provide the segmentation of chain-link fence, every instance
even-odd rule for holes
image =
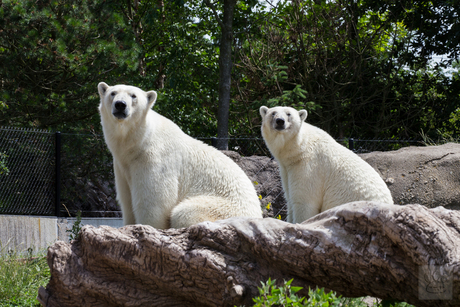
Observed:
[[[42,130],[28,129],[20,129],[0,128],[0,214],[55,215],[55,167],[54,134]]]
[[[228,138],[228,150],[238,152],[242,156],[250,156],[254,155],[263,156],[270,156],[270,153],[264,142],[263,138],[247,137],[239,137],[237,138]],[[197,139],[209,145],[216,147],[217,141],[217,137],[197,137]]]
[[[0,214],[54,215],[63,216],[75,216],[78,211],[82,211],[82,216],[101,216],[106,217],[121,216],[120,207],[116,204],[112,158],[101,135],[93,134],[81,134],[55,133],[44,130],[28,129],[20,129],[0,127]],[[411,145],[422,145],[421,141],[407,140],[364,140],[353,138],[337,140],[357,153],[376,151],[388,151]],[[262,138],[243,137],[241,138],[229,138],[229,150],[235,151],[244,156],[271,156]],[[272,194],[268,193],[264,198],[276,200],[282,198],[282,191],[276,190]],[[208,137],[197,138],[210,145],[215,144],[216,138]]]
[[[113,167],[112,157],[108,149],[102,136],[95,134],[72,134],[62,133],[61,140],[61,163],[60,172],[61,176],[60,211],[61,216],[75,216],[79,210],[83,216],[88,217],[92,216],[103,217],[108,217],[121,216],[120,209],[115,200],[116,192],[115,194]]]

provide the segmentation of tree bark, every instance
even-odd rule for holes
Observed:
[[[229,120],[230,98],[231,83],[232,59],[233,27],[233,19],[236,0],[224,0],[223,15],[221,26],[221,36],[219,62],[219,104],[217,118],[217,148],[220,150],[228,150],[228,132]]]
[[[367,296],[404,301],[419,306],[456,306],[460,304],[460,244],[460,212],[439,208],[431,209],[418,205],[401,206],[368,202],[355,202],[331,209],[301,224],[291,224],[274,219],[248,219],[236,218],[212,223],[208,222],[183,229],[158,230],[149,226],[133,225],[119,228],[84,226],[78,239],[69,244],[57,242],[48,249],[48,261],[51,271],[51,278],[46,288],[40,287],[38,298],[43,306],[229,306],[252,305],[252,297],[258,295],[257,287],[270,277],[280,282],[294,278],[293,285],[305,287],[299,294],[306,295],[308,287],[318,286],[337,291],[341,295],[349,297]]]

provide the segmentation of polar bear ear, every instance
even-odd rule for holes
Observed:
[[[299,114],[301,121],[305,121],[307,117],[308,113],[306,110],[301,110],[300,109]]]
[[[259,110],[260,114],[262,118],[265,117],[266,114],[268,110],[269,109],[265,106],[261,106]]]
[[[147,97],[147,101],[150,108],[153,106],[157,98],[157,94],[154,90],[150,91],[146,93]]]
[[[109,87],[110,86],[103,82],[100,82],[98,85],[98,90],[100,97],[104,97],[104,96],[106,92]]]

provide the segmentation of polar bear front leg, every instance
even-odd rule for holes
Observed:
[[[156,165],[152,163],[149,167],[141,164],[133,171],[132,184],[132,201],[134,214],[137,224],[149,225],[159,229],[166,229],[170,228],[170,212],[179,201],[179,181],[174,169],[166,167],[165,165],[159,163]]]
[[[301,223],[318,214],[321,212],[322,202],[323,202],[321,184],[321,180],[319,180],[319,176],[305,176],[305,174],[291,171],[289,175],[289,192],[290,192],[288,204],[288,210],[292,215],[291,223]]]
[[[284,196],[286,201],[287,209],[287,222],[291,223],[295,223],[293,221],[293,214],[294,216],[292,209],[293,208],[290,204],[289,184],[288,179],[288,174],[285,168],[279,163],[279,168],[281,179],[282,187],[284,192]]]
[[[114,160],[114,166],[115,180],[116,188],[117,200],[120,205],[122,210],[123,222],[124,225],[136,224],[132,206],[132,202],[131,193],[128,183],[125,177],[118,164]]]
[[[292,207],[293,217],[293,222],[291,223],[301,223],[316,215],[320,213],[320,206],[319,204],[311,203],[303,203],[295,202],[290,206]]]

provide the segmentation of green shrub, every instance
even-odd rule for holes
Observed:
[[[299,296],[295,294],[303,288],[291,286],[293,279],[284,282],[284,285],[278,288],[275,284],[276,280],[271,280],[270,277],[266,283],[261,282],[262,287],[258,287],[260,296],[253,298],[255,307],[267,307],[271,306],[282,307],[346,307],[367,307],[368,305],[363,300],[363,298],[342,298],[341,296],[337,297],[334,291],[327,292],[322,288],[313,290],[309,288],[308,299]],[[406,303],[400,303],[391,301],[385,301],[381,303],[374,303],[374,306],[379,307],[414,307]]]
[[[80,209],[77,213],[75,222],[73,224],[71,229],[65,231],[69,233],[69,237],[70,241],[75,240],[78,238],[80,231],[82,227],[81,218],[81,212]]]
[[[269,306],[305,306],[301,303],[306,299],[298,297],[295,293],[302,289],[301,287],[291,287],[292,279],[288,281],[282,286],[278,288],[275,284],[276,280],[271,281],[270,277],[265,285],[262,281],[262,287],[258,288],[260,296],[252,299],[255,303],[254,306],[258,306],[262,307]]]

